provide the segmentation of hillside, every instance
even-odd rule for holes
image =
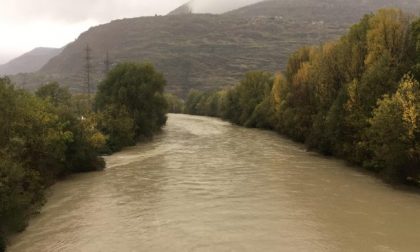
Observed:
[[[46,79],[53,79],[79,90],[83,85],[85,78],[85,50],[87,43],[92,49],[92,64],[94,68],[94,80],[99,81],[103,76],[105,55],[108,50],[110,59],[114,63],[125,61],[148,61],[156,65],[158,69],[164,73],[168,81],[168,90],[184,97],[191,88],[203,90],[208,90],[234,84],[247,71],[262,69],[269,71],[274,71],[285,66],[288,55],[302,45],[317,43],[337,36],[345,31],[347,27],[333,24],[314,24],[306,22],[293,23],[269,18],[244,18],[227,16],[195,14],[191,15],[156,17],[147,17],[121,20],[93,28],[81,35],[75,42],[68,45],[59,56],[53,59],[41,69],[37,76],[47,76]]]
[[[304,45],[315,44],[341,36],[354,21],[359,19],[371,8],[388,6],[391,1],[371,1],[366,9],[363,7],[367,1],[361,0],[351,5],[351,11],[346,7],[350,5],[343,0],[322,0],[322,4],[314,0],[278,0],[259,3],[221,15],[198,14],[145,17],[119,20],[93,28],[83,34],[74,42],[65,47],[62,53],[46,64],[37,74],[28,76],[15,76],[14,81],[31,83],[30,88],[48,80],[56,80],[78,91],[85,91],[85,50],[87,43],[92,49],[93,76],[96,83],[103,78],[105,56],[107,52],[112,63],[127,61],[148,61],[156,65],[158,69],[164,73],[168,81],[168,90],[184,97],[190,89],[209,90],[235,84],[245,72],[255,70],[275,71],[284,68],[290,53]],[[417,0],[397,2],[412,7],[420,5]]]
[[[354,0],[350,1],[346,0],[266,0],[261,2],[251,5],[226,13],[226,15],[234,15],[242,17],[269,16],[280,16],[284,18],[296,20],[309,21],[317,20],[332,23],[356,23],[365,14],[376,11],[377,9],[389,7],[396,7],[412,13],[417,14],[420,10],[420,1],[416,0]]]
[[[18,57],[18,58],[14,59],[7,63],[0,66],[0,75],[10,75],[20,73],[30,73],[35,72],[39,70],[52,58],[58,55],[61,51],[61,49],[53,48],[35,48],[35,49]]]

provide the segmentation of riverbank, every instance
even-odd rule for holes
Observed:
[[[74,95],[57,83],[48,83],[32,93],[15,87],[8,78],[0,78],[0,241],[0,251],[6,250],[7,236],[24,230],[29,220],[45,202],[44,192],[49,186],[71,174],[102,170],[106,164],[100,156],[103,153],[114,153],[121,150],[125,147],[134,145],[142,139],[150,138],[166,124],[167,105],[163,93],[165,82],[163,75],[155,71],[151,64],[120,63],[111,70],[104,81],[99,86],[93,101],[89,91],[86,95]]]
[[[390,183],[410,183],[420,181],[420,56],[419,45],[420,31],[420,18],[411,16],[397,9],[382,9],[363,18],[338,40],[325,43],[319,46],[303,47],[291,55],[284,73],[275,74],[261,71],[247,73],[237,86],[218,91],[208,92],[191,91],[185,105],[186,113],[196,115],[215,116],[244,127],[270,129],[307,145],[309,149],[344,159],[377,174]],[[389,39],[396,43],[388,43]],[[398,33],[394,28],[399,27]]]

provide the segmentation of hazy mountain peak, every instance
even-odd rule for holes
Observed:
[[[234,10],[248,5],[263,1],[264,0],[237,0],[233,1],[219,0],[211,0],[213,1],[205,0],[191,0],[168,14],[170,15],[175,15],[195,13],[204,13],[219,14]]]
[[[0,66],[0,75],[9,75],[21,73],[30,73],[35,72],[39,70],[52,58],[58,55],[63,49],[56,48],[38,47],[12,60],[7,63]]]

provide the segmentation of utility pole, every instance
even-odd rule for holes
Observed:
[[[86,53],[85,57],[86,63],[85,67],[86,73],[86,81],[88,97],[89,101],[91,100],[91,50],[88,44],[86,46],[85,53]]]
[[[105,77],[109,72],[110,68],[110,64],[109,53],[107,49],[106,54],[106,55],[104,63],[105,67],[104,71]]]
[[[23,73],[23,77],[22,88],[25,89],[27,84],[27,74],[25,73]]]

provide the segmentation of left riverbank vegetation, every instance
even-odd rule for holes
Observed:
[[[45,189],[59,179],[76,172],[98,171],[104,168],[105,164],[101,154],[113,152],[134,144],[138,141],[153,136],[166,122],[167,103],[162,92],[166,83],[162,75],[150,64],[122,63],[114,68],[100,85],[95,100],[91,101],[87,95],[74,95],[57,83],[52,83],[42,86],[34,94],[17,88],[6,78],[0,78],[0,251],[5,250],[7,235],[24,230],[29,219],[45,201],[44,195]]]
[[[276,74],[261,72],[248,73],[238,85],[232,88],[215,92],[205,92],[191,91],[185,105],[185,111],[190,114],[220,117],[239,125],[274,130],[325,154],[339,157],[378,173],[387,181],[401,183],[419,183],[420,177],[420,18],[408,15],[397,9],[382,9],[375,13],[367,15],[358,23],[351,27],[348,33],[340,39],[317,46],[301,48],[291,55],[285,72]]]

